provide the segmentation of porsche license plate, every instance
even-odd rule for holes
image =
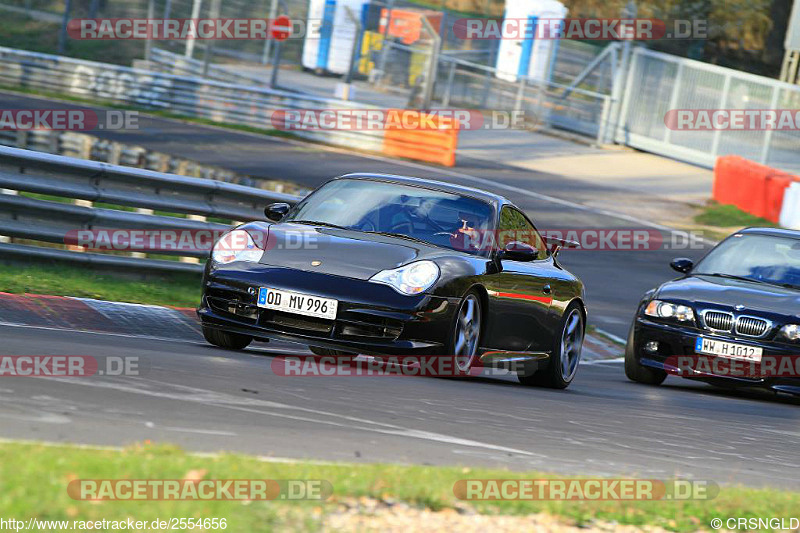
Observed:
[[[334,320],[336,316],[338,301],[334,299],[324,298],[306,294],[263,287],[260,287],[257,305],[263,308],[326,319]]]
[[[756,362],[760,362],[762,358],[763,350],[762,348],[755,347],[720,341],[701,337],[697,337],[695,351],[699,354],[706,354],[715,355],[726,358],[733,359]]]

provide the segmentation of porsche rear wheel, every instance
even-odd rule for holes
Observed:
[[[561,321],[560,334],[555,340],[550,360],[545,368],[538,370],[532,374],[525,372],[518,373],[518,379],[522,384],[561,389],[567,388],[576,375],[581,356],[585,330],[583,313],[578,304],[573,303],[566,310]]]
[[[474,292],[469,292],[461,301],[452,330],[447,353],[452,355],[454,359],[454,369],[458,375],[467,375],[475,363],[478,356],[482,323],[482,311],[480,297]]]
[[[241,350],[247,347],[254,339],[250,336],[227,332],[213,328],[203,326],[202,331],[206,340],[211,344],[224,349],[233,350]]]

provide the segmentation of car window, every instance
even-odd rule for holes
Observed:
[[[481,247],[481,241],[474,236],[493,232],[494,207],[487,202],[468,196],[433,189],[396,183],[361,179],[338,179],[328,183],[304,199],[286,216],[285,221],[315,221],[360,231],[400,234],[427,242],[434,245],[481,255],[488,255],[489,251]]]
[[[538,255],[537,259],[544,259],[548,256],[546,246],[540,234],[524,215],[518,210],[509,206],[505,206],[501,211],[499,220],[497,238],[498,248],[504,248],[509,242],[518,241],[527,244],[533,247],[538,251]]]
[[[695,274],[722,274],[743,277],[757,281],[778,284],[786,284],[800,287],[800,240],[769,235],[749,234],[741,234],[726,240],[710,252],[694,269]]]

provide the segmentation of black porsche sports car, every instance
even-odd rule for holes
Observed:
[[[671,267],[684,275],[648,292],[641,301],[628,338],[625,356],[625,371],[630,380],[650,384],[660,384],[670,374],[697,379],[721,386],[754,386],[800,395],[800,252],[800,231],[766,228],[749,228],[736,233],[721,242],[696,264],[685,258],[672,260]]]
[[[330,180],[292,207],[287,204],[273,204],[264,209],[268,222],[251,222],[239,226],[217,241],[204,274],[202,303],[198,310],[206,340],[227,349],[243,349],[253,340],[283,339],[309,345],[314,353],[348,358],[356,354],[379,356],[413,354],[452,356],[458,369],[464,372],[482,366],[514,367],[522,383],[564,388],[575,378],[587,322],[582,282],[558,264],[558,250],[572,243],[555,239],[545,241],[524,213],[503,197],[471,188],[407,177],[366,174],[351,174]]]

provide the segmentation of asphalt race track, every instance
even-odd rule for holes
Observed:
[[[479,377],[460,380],[412,377],[282,377],[272,371],[273,360],[293,348],[279,343],[257,345],[241,353],[225,352],[198,342],[172,341],[0,325],[5,355],[134,355],[147,362],[147,371],[140,377],[46,378],[8,378],[0,382],[0,437],[115,445],[145,440],[174,443],[198,451],[233,450],[268,456],[337,461],[483,465],[579,474],[624,474],[661,478],[680,474],[725,483],[795,487],[800,469],[796,460],[800,442],[798,402],[760,393],[734,393],[671,377],[659,388],[628,383],[620,363],[583,364],[571,388],[561,391],[522,387],[510,376]],[[646,225],[578,205],[600,194],[630,202],[628,193],[499,165],[462,163],[453,171],[332,151],[318,152],[303,144],[158,119],[140,118],[140,131],[92,133],[257,176],[286,179],[313,186],[335,175],[353,171],[374,171],[417,175],[476,186],[505,194],[527,211],[542,228],[634,228]],[[586,282],[590,322],[618,336],[625,336],[637,302],[643,291],[673,276],[667,262],[675,255],[697,257],[702,251],[659,251],[564,251],[563,262]],[[79,107],[0,93],[4,108]]]
[[[573,385],[565,391],[526,388],[509,377],[454,379],[419,377],[289,377],[276,375],[271,368],[282,347],[263,343],[240,353],[226,352],[204,344],[0,326],[6,355],[45,354],[140,357],[142,370],[140,377],[6,378],[0,384],[0,421],[4,438],[68,441],[106,445],[124,445],[134,441],[170,442],[197,451],[233,450],[278,457],[339,461],[486,465],[518,470],[533,469],[571,474],[625,474],[659,478],[680,474],[721,483],[738,482],[752,485],[795,486],[800,469],[796,460],[799,443],[797,404],[759,396],[741,397],[671,377],[661,388],[628,383],[618,363],[583,365]]]

